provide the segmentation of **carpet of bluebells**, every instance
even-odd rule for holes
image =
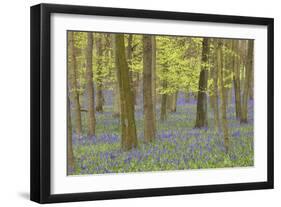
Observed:
[[[144,144],[143,139],[143,112],[141,106],[141,96],[135,111],[135,115],[139,147],[127,152],[121,149],[120,131],[119,126],[119,120],[112,117],[112,95],[109,90],[105,95],[106,102],[104,108],[104,112],[96,114],[97,125],[96,128],[96,137],[90,137],[84,136],[79,138],[73,134],[73,146],[76,168],[70,172],[74,175],[89,174],[120,173],[135,172],[174,170],[199,169],[214,168],[239,167],[254,166],[253,105],[253,101],[249,101],[248,120],[247,124],[240,124],[235,117],[235,112],[234,97],[230,101],[227,112],[229,131],[230,146],[229,153],[225,153],[223,139],[223,135],[221,131],[217,132],[214,129],[213,113],[210,107],[208,109],[208,128],[200,129],[194,128],[196,113],[196,100],[191,100],[186,104],[183,93],[179,93],[176,112],[167,114],[167,120],[163,122],[159,121],[160,111],[159,105],[157,108],[157,136],[154,142],[148,144]],[[83,116],[83,126],[87,126],[87,118],[85,113]],[[83,129],[85,134],[87,129]]]

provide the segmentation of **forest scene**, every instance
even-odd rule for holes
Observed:
[[[201,169],[240,167],[254,166],[254,40],[242,39],[200,37],[158,35],[68,31],[67,36],[67,175],[76,175],[140,172]]]

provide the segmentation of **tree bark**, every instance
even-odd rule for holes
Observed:
[[[219,101],[218,88],[218,66],[216,58],[217,57],[215,53],[213,55],[212,61],[214,66],[210,69],[210,75],[213,81],[212,88],[212,92],[210,98],[210,99],[214,114],[214,126],[216,131],[218,132],[220,127],[219,120],[219,106],[218,99]],[[213,43],[216,44],[216,42]]]
[[[162,94],[161,99],[161,106],[160,119],[161,121],[165,121],[167,118],[167,94]],[[162,86],[163,88],[167,88],[167,81],[165,80],[163,80]]]
[[[96,106],[96,111],[99,112],[103,112],[103,107],[104,99],[102,91],[103,86],[102,81],[101,73],[102,67],[102,56],[103,52],[102,47],[102,37],[100,33],[96,38],[96,49],[97,59],[97,73],[96,71],[97,78],[96,91],[97,89]]]
[[[138,101],[138,97],[140,93],[140,87],[139,89],[140,81],[140,76],[139,72],[136,72],[135,75],[136,76],[134,81],[133,84],[133,90],[134,88],[133,92],[134,96],[133,95],[134,101],[134,105],[137,105]]]
[[[248,102],[249,94],[251,83],[251,76],[253,68],[253,40],[248,40],[248,50],[245,72],[245,74],[244,89],[242,101],[242,111],[241,116],[240,123],[247,123],[248,121]]]
[[[224,76],[225,94],[225,98],[226,110],[227,110],[229,103],[229,98],[231,90],[229,87],[229,84],[230,86],[232,82],[231,73],[231,64],[228,63],[228,59],[229,57],[224,51],[222,54],[223,64]],[[230,44],[229,46],[229,41],[225,40],[223,40],[223,43],[227,49],[231,48]]]
[[[252,70],[251,75],[250,87],[249,92],[249,99],[252,100],[254,99],[254,70]]]
[[[155,118],[154,116],[155,114],[153,106],[152,87],[152,36],[150,35],[143,35],[143,98],[144,120],[144,138],[145,142],[150,142],[155,139],[156,129]]]
[[[93,78],[92,62],[93,54],[93,33],[89,32],[87,34],[87,38],[86,59],[86,74],[87,88],[88,114],[88,136],[95,136],[95,121],[96,123],[95,117],[94,98]]]
[[[171,111],[172,112],[176,112],[177,106],[178,91],[176,91],[172,96]]]
[[[208,67],[205,65],[208,64],[209,46],[209,38],[203,38],[202,47],[202,63],[199,80],[199,84],[197,104],[197,109],[196,122],[195,127],[197,128],[206,127],[208,126],[207,113],[207,93],[208,73]]]
[[[224,84],[223,62],[222,53],[222,40],[218,40],[217,51],[217,58],[218,70],[218,74],[220,85],[219,90],[220,88],[221,107],[221,113],[222,127],[224,140],[224,144],[226,152],[228,152],[229,148],[229,140],[228,123],[226,109],[226,95],[225,97],[226,92]]]
[[[121,112],[120,105],[120,98],[119,89],[118,76],[118,72],[116,67],[115,66],[114,71],[116,79],[114,85],[114,92],[113,113],[113,117],[115,118],[119,118],[120,116],[120,110]],[[114,60],[115,43],[115,39],[114,34],[109,35],[111,36],[112,52],[113,50],[112,57]]]
[[[113,111],[113,117],[118,118],[116,117],[120,117],[120,97],[119,90],[118,86],[119,88],[118,80],[116,80],[116,82],[114,90],[114,96]],[[116,74],[117,76],[117,71]]]
[[[133,40],[133,35],[131,34],[129,34],[128,38],[127,51],[126,56],[127,54],[127,60],[129,71],[129,75],[130,87],[133,88],[134,88],[134,72],[132,70],[132,56],[133,50],[132,46]],[[133,92],[133,97],[132,95],[134,105],[137,103],[135,103],[136,101],[136,97],[135,97],[136,95],[134,89]]]
[[[68,87],[67,88],[67,166],[68,166],[67,170],[67,174],[70,175],[71,173],[71,171],[73,171],[75,166],[74,161],[73,149],[72,142],[72,129],[71,114],[70,103]]]
[[[153,103],[154,117],[155,121],[156,119],[156,110],[157,100],[156,93],[157,95],[156,90],[156,77],[157,79],[156,72],[156,39],[154,35],[152,37],[152,99]]]
[[[167,99],[166,108],[168,109],[165,109],[169,112],[171,112],[172,104],[172,98],[173,94],[167,94]]]
[[[80,108],[79,95],[77,83],[77,73],[76,54],[76,49],[74,43],[74,36],[73,32],[68,32],[68,52],[70,60],[69,62],[68,60],[68,74],[69,84],[71,88],[71,94],[74,107],[75,123],[75,131],[77,136],[80,137],[82,133],[81,114]]]
[[[167,108],[168,112],[176,112],[176,106],[178,91],[175,91],[177,92],[167,95]]]
[[[115,42],[115,61],[119,86],[120,99],[121,111],[121,135],[122,139],[121,143],[124,150],[129,150],[137,146],[137,138],[135,121],[134,112],[134,105],[132,101],[133,92],[130,86],[129,75],[129,71],[126,59],[125,50],[124,39],[124,35],[120,34],[115,34],[114,38]]]
[[[233,49],[234,53],[233,64],[233,82],[235,94],[235,103],[236,119],[239,120],[240,120],[241,112],[241,97],[240,80],[240,71],[239,56],[239,41],[237,40],[233,40]]]

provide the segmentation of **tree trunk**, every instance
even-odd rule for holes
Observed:
[[[102,90],[103,87],[101,74],[102,66],[102,53],[103,55],[102,46],[102,38],[101,34],[99,34],[96,39],[96,43],[97,65],[97,70],[96,74],[97,78],[96,91],[97,89],[96,106],[96,111],[99,112],[103,112],[103,106],[104,100]]]
[[[252,70],[251,75],[250,87],[249,92],[249,99],[252,100],[254,99],[254,70]]]
[[[228,64],[227,63],[227,59],[228,57],[223,51],[222,55],[223,63],[224,77],[225,93],[225,100],[226,110],[227,110],[229,103],[229,97],[230,91],[229,84],[230,86],[232,81],[231,74],[231,66],[230,68]],[[228,42],[224,40],[225,47],[227,47],[227,44]]]
[[[216,132],[218,132],[220,127],[219,124],[219,106],[218,99],[219,101],[218,88],[218,69],[217,71],[218,66],[216,58],[217,57],[216,54],[214,54],[212,60],[214,66],[210,69],[210,74],[213,81],[212,88],[212,92],[210,96],[211,105],[213,109],[214,115],[214,125]]]
[[[137,105],[137,102],[140,88],[139,90],[140,78],[139,72],[136,72],[135,77],[136,75],[135,81],[133,83],[133,87],[134,91],[133,89],[134,94],[133,92],[134,96],[134,105]]]
[[[244,89],[242,101],[242,110],[240,123],[247,123],[248,121],[248,101],[250,88],[251,82],[251,76],[253,68],[253,40],[248,40],[248,51],[245,72],[246,72],[245,74]]]
[[[94,98],[93,78],[92,62],[93,54],[93,33],[89,32],[87,34],[88,39],[87,39],[86,58],[86,75],[87,87],[88,111],[88,136],[95,136],[95,121],[96,123],[95,117]]]
[[[160,120],[163,121],[167,119],[166,109],[167,107],[167,94],[162,94],[161,103],[161,109]]]
[[[155,114],[153,106],[152,87],[152,39],[151,35],[143,35],[143,98],[144,120],[144,138],[145,142],[149,142],[155,139],[155,130],[156,132],[155,125],[155,118],[154,116]]]
[[[208,73],[208,66],[205,65],[208,64],[209,46],[209,38],[205,38],[203,39],[202,48],[202,63],[199,80],[198,94],[197,105],[197,109],[196,122],[195,127],[197,128],[206,127],[208,126],[207,113],[207,93]]]
[[[241,56],[240,61],[240,65],[242,65],[241,69],[240,73],[241,72],[240,86],[241,90],[241,114],[242,112],[242,97],[243,99],[242,90],[246,87],[244,86],[246,81],[245,78],[246,80],[246,68],[247,56],[246,58],[248,49],[247,41],[239,40],[239,46],[238,50],[239,48],[240,58]]]
[[[69,62],[68,60],[68,75],[69,83],[71,90],[71,94],[74,107],[75,123],[75,131],[77,136],[80,137],[82,133],[81,114],[80,108],[79,95],[77,83],[77,73],[76,54],[76,49],[74,45],[74,36],[73,32],[68,32],[68,52],[70,60]]]
[[[118,76],[118,72],[116,66],[114,69],[116,79],[114,85],[114,92],[113,109],[113,115],[111,115],[115,118],[119,118],[120,117],[120,113],[121,109],[120,108],[120,98],[119,89]],[[115,38],[113,33],[111,36],[110,34],[111,38],[111,44],[113,53],[112,54],[112,58],[114,58],[115,44]]]
[[[167,111],[166,113],[167,109],[167,94],[162,94],[161,99],[161,109],[160,116],[160,120],[163,121],[167,119]],[[164,88],[167,88],[167,82],[165,79],[162,84],[163,89]]]
[[[115,61],[119,86],[120,97],[121,113],[121,135],[122,139],[121,143],[124,150],[129,150],[137,146],[137,138],[135,121],[134,112],[134,105],[132,101],[133,92],[130,86],[129,76],[129,72],[125,54],[124,35],[120,34],[115,34],[114,41],[115,39]]]
[[[131,34],[129,34],[128,39],[127,51],[126,56],[127,54],[127,60],[129,71],[129,75],[130,87],[133,88],[134,88],[134,72],[132,70],[132,54],[133,50],[132,46],[133,40],[133,35]],[[133,92],[133,97],[132,95],[134,106],[135,104],[136,99],[135,97],[136,95],[134,89]]]
[[[241,115],[241,97],[240,80],[240,71],[239,56],[239,41],[237,40],[233,40],[233,49],[235,56],[234,54],[233,63],[233,82],[235,94],[235,103],[236,119],[239,120]]]
[[[224,84],[223,62],[222,53],[222,40],[218,40],[217,51],[217,55],[218,73],[220,85],[219,90],[220,88],[221,107],[221,113],[222,127],[224,140],[224,144],[226,152],[228,152],[229,148],[229,139],[228,128],[228,124],[226,108],[226,95],[225,97],[226,92]]]
[[[156,39],[154,35],[152,37],[152,99],[153,103],[154,117],[155,121],[156,119],[156,107],[157,103],[156,90],[156,77],[157,79],[156,72]]]
[[[114,90],[114,96],[113,111],[113,117],[117,118],[120,117],[120,97],[119,90],[118,86],[119,88],[118,80],[116,80],[116,84]]]
[[[172,104],[172,98],[173,94],[168,94],[167,97],[166,109],[167,108],[166,110],[169,112],[171,112]]]
[[[168,112],[176,112],[176,106],[178,91],[175,91],[177,92],[167,95],[167,108]]]
[[[177,102],[178,95],[178,91],[176,91],[172,96],[171,111],[172,112],[176,112]]]
[[[231,89],[230,87],[229,91],[228,95],[229,93],[228,98],[228,103],[232,104],[232,99],[233,101],[232,96],[233,96],[232,92],[233,88],[232,87],[233,87],[231,83],[230,82],[231,85]]]
[[[70,102],[68,88],[67,86],[67,164],[68,168],[67,169],[67,174],[70,175],[71,173],[71,171],[73,171],[75,166],[74,161],[73,149],[72,144],[72,130],[71,115]]]

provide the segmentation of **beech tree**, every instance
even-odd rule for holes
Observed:
[[[155,114],[153,106],[152,87],[152,51],[152,37],[149,35],[143,35],[143,98],[144,120],[144,138],[146,142],[152,141],[155,137]]]
[[[157,50],[156,40],[155,36],[151,36],[152,42],[152,62],[151,60],[152,68],[152,75],[151,73],[152,79],[152,100],[153,104],[154,118],[156,121],[156,110],[157,98],[157,94],[156,87],[157,89],[156,82],[157,78],[156,69],[156,48]]]
[[[102,89],[103,89],[102,78],[101,74],[102,72],[102,58],[103,54],[102,35],[100,34],[96,36],[96,50],[97,64],[96,77],[97,75],[96,81],[97,79],[96,88],[97,93],[96,104],[96,111],[99,112],[103,112],[103,105],[104,101]]]
[[[170,112],[176,112],[176,108],[178,93],[178,91],[176,91],[176,92],[169,95],[168,94],[167,101],[167,110]]]
[[[161,109],[160,116],[160,120],[163,121],[167,119],[167,93],[166,95],[165,93],[161,95]],[[168,81],[164,80],[162,82],[162,88],[165,89],[167,88],[167,82]],[[162,69],[165,70],[165,69],[166,68]]]
[[[120,100],[121,112],[121,135],[122,139],[121,143],[124,150],[129,150],[137,146],[137,138],[135,121],[134,112],[134,105],[132,101],[133,92],[130,86],[129,70],[126,59],[124,40],[124,35],[120,34],[115,34],[114,38],[115,44],[115,53],[114,53],[117,72],[117,77],[119,85]]]
[[[222,51],[223,42],[222,40],[218,40],[217,45],[217,57],[218,75],[220,87],[219,86],[220,94],[220,98],[221,102],[220,107],[221,112],[222,128],[224,140],[224,144],[226,152],[228,152],[229,148],[229,138],[228,125],[226,103],[226,92],[224,82],[223,60],[223,56]]]
[[[77,55],[76,52],[76,48],[74,44],[74,40],[73,36],[74,32],[68,32],[68,43],[69,41],[68,48],[69,59],[68,64],[68,75],[69,83],[71,90],[71,95],[73,102],[74,107],[75,123],[75,131],[78,137],[80,137],[82,134],[81,113],[80,109],[81,110],[79,98],[79,94],[77,82],[77,68],[76,59]]]
[[[68,165],[67,172],[68,176],[71,172],[72,169],[73,171],[75,166],[74,162],[74,159],[72,143],[72,125],[71,114],[70,103],[69,94],[68,85],[67,88],[67,167]]]
[[[128,41],[126,53],[127,60],[129,71],[129,75],[130,87],[133,88],[134,86],[133,78],[134,74],[133,70],[132,69],[132,56],[133,50],[132,46],[133,42],[133,35],[131,34],[129,35],[128,36]],[[136,95],[134,89],[133,91],[133,97],[132,95],[134,105],[135,105],[136,99]]]
[[[202,58],[201,69],[200,74],[198,91],[197,108],[196,122],[195,127],[199,128],[208,126],[207,113],[207,93],[208,73],[208,65],[209,45],[209,38],[203,38],[202,47]]]
[[[88,136],[94,136],[95,134],[95,121],[96,123],[95,116],[95,110],[94,106],[95,104],[93,82],[93,69],[92,65],[93,51],[93,34],[90,32],[88,32],[87,35],[87,39],[86,58],[86,73],[87,87],[87,91],[88,111]]]
[[[213,107],[214,119],[214,126],[216,131],[218,132],[220,127],[219,118],[219,100],[218,81],[218,72],[217,67],[218,69],[217,58],[217,54],[215,50],[212,50],[212,55],[210,59],[210,78],[212,85],[211,83],[210,89],[211,87],[210,96],[210,102],[212,109]],[[217,40],[213,40],[213,45],[216,45]]]
[[[253,40],[248,40],[248,49],[246,65],[245,70],[245,75],[244,88],[242,102],[242,110],[240,123],[247,123],[248,121],[248,103],[249,95],[251,84],[252,73],[253,67]]]
[[[119,117],[120,115],[120,100],[119,85],[118,80],[116,80],[114,90],[114,96],[113,111],[113,117]],[[116,74],[116,78],[117,76],[117,70],[115,72]]]
[[[233,50],[234,54],[233,59],[233,81],[235,96],[235,103],[236,119],[239,120],[240,120],[241,114],[241,96],[240,79],[240,62],[239,57],[239,40],[233,40],[232,42],[233,46]]]

